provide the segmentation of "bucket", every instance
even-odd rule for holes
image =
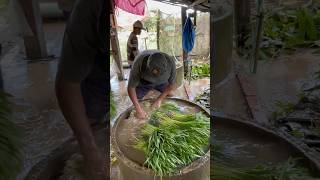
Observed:
[[[111,141],[113,149],[119,163],[120,176],[118,180],[142,180],[157,180],[161,179],[160,177],[155,175],[154,171],[144,166],[138,162],[139,156],[145,156],[140,152],[132,147],[125,146],[120,138],[121,128],[125,126],[126,121],[134,107],[131,107],[119,115],[112,129],[111,134]],[[178,172],[169,176],[163,176],[162,179],[165,180],[210,180],[210,151],[208,150],[205,155],[195,160],[195,161],[179,170]],[[197,111],[202,112],[209,117],[209,112],[202,107],[189,101],[176,98],[169,98],[165,100],[173,101],[178,104],[188,107],[194,107]],[[147,101],[152,101],[150,100],[144,100]]]

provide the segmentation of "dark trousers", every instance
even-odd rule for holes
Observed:
[[[148,92],[154,89],[162,93],[163,92],[164,92],[168,85],[168,83],[164,83],[164,84],[157,85],[149,84],[140,84],[136,87],[136,91],[137,97],[139,100],[143,99],[144,96],[147,95]]]

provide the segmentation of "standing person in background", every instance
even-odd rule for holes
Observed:
[[[60,108],[66,120],[70,126],[78,142],[82,154],[84,158],[86,175],[88,180],[107,180],[109,176],[109,157],[108,152],[102,152],[98,146],[91,127],[95,124],[106,122],[109,110],[109,105],[110,99],[108,93],[110,90],[108,62],[108,26],[107,21],[109,17],[107,10],[107,0],[77,0],[73,8],[72,13],[66,27],[63,42],[62,50],[56,78],[56,93]],[[110,144],[107,136],[104,147]],[[109,123],[102,125],[109,131]]]
[[[58,7],[62,10],[65,18],[68,19],[72,11],[73,7],[74,4],[76,0],[58,0],[57,3],[58,3]]]
[[[139,52],[138,45],[138,40],[137,35],[140,35],[142,29],[145,30],[141,21],[138,20],[134,22],[133,26],[133,30],[130,35],[127,42],[127,56],[128,62],[130,66],[131,68],[133,63],[133,62],[135,58]]]

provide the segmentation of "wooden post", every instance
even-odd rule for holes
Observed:
[[[183,50],[183,49],[182,47],[183,55],[182,53],[184,68],[184,74],[186,78],[187,76],[189,71],[187,70],[189,70],[188,57],[188,53]],[[187,15],[186,10],[187,12],[187,8],[183,7],[181,7],[181,19],[182,25],[181,23],[182,29],[182,33],[183,31],[183,29],[186,21]]]
[[[234,0],[235,22],[236,41],[236,46],[242,48],[240,47],[244,47],[247,36],[250,32],[250,16],[251,12],[250,5],[250,1],[246,0]]]
[[[117,30],[116,28],[117,26],[116,18],[114,14],[114,10],[113,1],[111,1],[111,10],[110,14],[111,30],[110,40],[111,42],[112,54],[114,58],[119,71],[117,74],[118,80],[122,81],[123,79],[124,81],[124,76],[122,62],[120,50],[120,47],[118,39]]]
[[[160,50],[160,45],[159,41],[160,37],[160,17],[161,19],[160,15],[160,11],[161,10],[157,9],[157,15],[156,30],[156,36],[157,40],[156,38],[157,44],[157,49]]]
[[[259,56],[259,52],[260,44],[262,33],[263,19],[264,15],[263,8],[263,0],[258,0],[257,3],[257,18],[255,34],[254,33],[253,49],[252,58],[250,66],[252,74],[257,72],[257,68]]]
[[[195,10],[194,13],[194,23],[193,23],[195,27],[197,23],[197,10]]]
[[[20,3],[27,21],[33,33],[33,36],[25,36],[24,38],[24,42],[27,58],[32,60],[35,59],[39,59],[46,58],[47,56],[47,50],[45,38],[43,28],[42,22],[42,18],[40,12],[39,1],[37,0],[19,0],[19,4]]]

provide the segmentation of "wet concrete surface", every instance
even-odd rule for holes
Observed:
[[[301,88],[303,84],[307,82],[313,78],[313,74],[320,68],[319,56],[312,54],[310,50],[305,50],[292,55],[284,55],[272,61],[260,62],[258,66],[258,72],[255,78],[258,96],[261,103],[262,108],[265,110],[267,117],[271,117],[271,115],[276,109],[275,103],[278,101],[289,102],[296,103],[299,99],[297,95],[301,92]]]
[[[53,55],[56,57],[60,57],[60,54],[62,46],[64,31],[65,26],[65,22],[58,19],[56,20],[51,20],[51,22],[49,22],[45,23],[44,27],[44,31],[46,32],[45,36],[46,38],[48,53],[48,55]]]
[[[288,102],[296,103],[299,99],[298,95],[301,91],[304,85],[309,83],[314,78],[314,74],[320,67],[319,55],[312,54],[312,50],[300,49],[295,54],[289,55],[285,55],[283,54],[276,58],[264,61],[259,61],[258,64],[257,73],[253,74],[249,72],[249,61],[236,56],[234,58],[236,66],[236,71],[246,74],[251,80],[250,83],[256,90],[258,102],[265,116],[269,119],[271,118],[272,114],[277,108],[275,104],[277,101]],[[226,88],[230,91],[232,89]],[[240,104],[236,105],[237,108]]]
[[[30,169],[38,162],[66,140],[72,136],[72,132],[63,117],[58,107],[54,91],[54,82],[57,66],[58,58],[51,61],[40,61],[30,62],[25,60],[23,41],[18,41],[2,56],[1,65],[4,82],[4,90],[14,96],[10,99],[12,103],[13,117],[14,122],[23,130],[24,136],[23,140],[24,144],[23,153],[23,169],[16,179],[23,179]],[[64,22],[58,22],[56,23],[44,24],[45,33],[47,41],[48,53],[59,57],[64,27]]]

